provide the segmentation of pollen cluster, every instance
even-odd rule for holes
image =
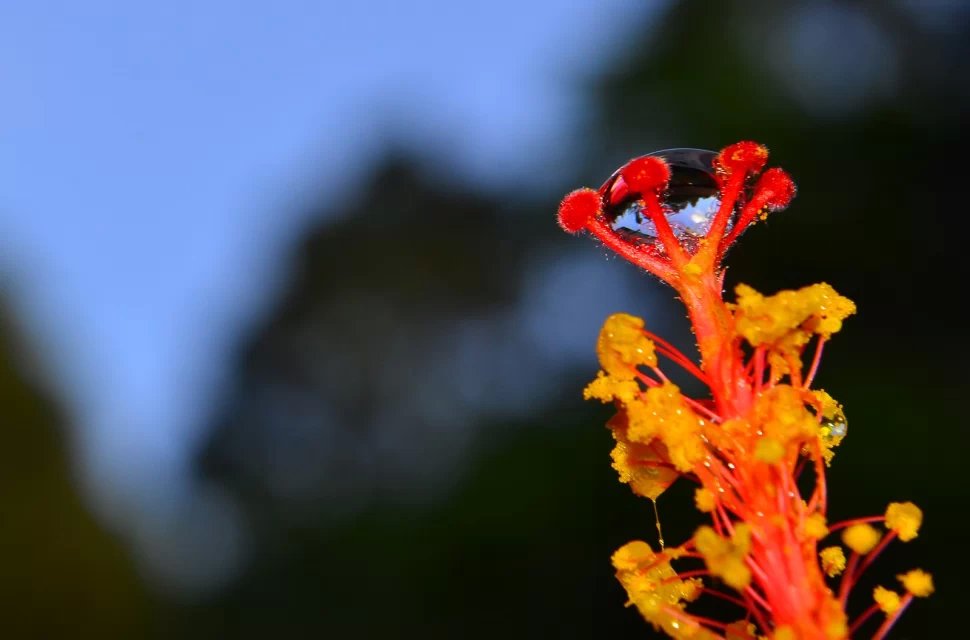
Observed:
[[[645,542],[635,541],[626,544],[614,553],[612,560],[618,578],[628,594],[628,605],[636,606],[645,619],[674,638],[709,639],[717,638],[690,618],[684,611],[686,603],[696,600],[700,596],[703,586],[701,580],[693,578],[681,580],[670,564],[671,554],[656,554]]]

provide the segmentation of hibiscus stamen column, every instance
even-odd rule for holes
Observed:
[[[671,285],[683,300],[698,344],[699,366],[646,329],[641,319],[617,313],[606,321],[596,346],[602,369],[585,391],[585,397],[613,403],[619,411],[607,424],[614,436],[613,467],[636,494],[655,500],[678,477],[697,483],[696,507],[711,516],[711,526],[701,527],[690,540],[655,551],[643,542],[630,542],[615,553],[613,563],[630,599],[646,619],[675,638],[754,638],[758,633],[778,639],[832,640],[848,637],[850,624],[845,611],[859,576],[892,539],[914,539],[923,515],[912,503],[894,503],[879,520],[892,532],[880,541],[871,519],[831,527],[843,530],[842,543],[852,551],[848,562],[840,545],[817,549],[827,535],[825,470],[847,430],[842,407],[824,391],[811,388],[820,365],[822,348],[856,306],[825,283],[767,296],[739,284],[733,304],[724,301],[722,259],[746,227],[787,206],[796,192],[791,178],[780,168],[764,169],[769,154],[763,145],[742,141],[716,153],[693,149],[668,150],[634,159],[615,172],[598,190],[582,189],[570,193],[560,206],[559,223],[568,232],[588,231],[610,249]],[[933,591],[929,575],[917,570],[899,576],[907,593],[902,596],[881,587],[851,628],[862,629],[879,610],[887,615],[874,632],[881,638],[915,597],[925,597]],[[706,593],[747,609],[743,619],[729,623],[691,615],[686,605]],[[688,397],[670,381],[657,360],[658,353],[690,372],[705,385],[709,397]],[[805,468],[817,475],[810,493],[804,496],[797,481]],[[829,581],[844,571],[838,597]],[[672,562],[689,565],[677,572]]]

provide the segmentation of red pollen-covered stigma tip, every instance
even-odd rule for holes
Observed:
[[[577,233],[585,228],[588,222],[599,214],[602,208],[601,196],[594,189],[582,188],[569,193],[562,201],[558,213],[558,222],[563,229],[570,233]]]

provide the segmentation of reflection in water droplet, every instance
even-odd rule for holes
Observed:
[[[671,177],[668,189],[662,198],[662,204],[674,234],[685,249],[692,253],[698,248],[700,240],[705,237],[721,202],[713,165],[716,153],[708,150],[680,148],[658,151],[647,155],[663,158],[670,165]],[[631,193],[618,171],[604,185],[604,216],[615,232],[625,239],[639,245],[651,246],[662,253],[664,249],[657,239],[655,225],[641,205],[636,193]]]
[[[821,424],[822,436],[827,440],[841,439],[847,435],[847,420],[844,413],[841,408],[837,408],[831,418],[823,418]]]

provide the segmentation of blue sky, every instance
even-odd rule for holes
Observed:
[[[625,0],[521,3],[504,0],[470,3],[375,0],[360,3],[292,1],[261,3],[171,1],[164,3],[38,1],[0,4],[0,231],[0,281],[41,357],[47,379],[66,404],[82,482],[96,510],[123,532],[158,517],[193,491],[183,474],[202,435],[206,408],[219,388],[234,338],[272,301],[286,246],[309,221],[300,218],[304,196],[330,193],[335,203],[348,196],[370,159],[390,142],[421,146],[430,160],[476,182],[493,186],[535,186],[537,171],[565,166],[570,135],[583,110],[572,84],[609,61],[608,55],[656,4]]]

